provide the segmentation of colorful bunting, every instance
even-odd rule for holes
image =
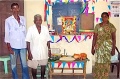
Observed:
[[[58,62],[58,69],[62,63],[63,62]]]
[[[79,42],[81,39],[81,35],[78,35],[77,37]]]
[[[95,12],[92,12],[92,14],[95,14]]]
[[[78,69],[79,68],[80,62],[76,62],[77,64]]]
[[[85,11],[87,3],[84,3],[82,9],[81,8],[80,13],[83,13]]]
[[[54,41],[54,36],[51,36],[52,40],[53,43]]]
[[[111,8],[111,6],[109,4],[108,7],[109,11]]]
[[[98,22],[99,18],[100,17],[96,17],[96,22]]]
[[[71,62],[67,62],[69,68],[70,68]]]
[[[56,0],[55,3],[59,3],[60,1],[61,0]]]
[[[71,3],[75,1],[73,0],[69,0]]]
[[[51,0],[48,0],[48,4],[51,4]]]
[[[63,68],[65,67],[66,63],[67,62],[62,62]]]
[[[55,62],[51,62],[52,68],[54,68]]]
[[[111,12],[108,12],[109,16],[111,16]]]
[[[100,18],[100,22],[102,22],[102,18]]]
[[[76,62],[72,62],[72,67],[73,69]]]
[[[94,13],[94,6],[92,6],[92,10]]]
[[[87,3],[85,11],[86,15],[88,15],[88,9],[89,11],[88,3]]]
[[[80,62],[82,67],[83,69],[84,67],[84,62]]]
[[[86,3],[86,0],[83,1]]]
[[[92,0],[92,4],[95,3],[95,0]]]
[[[65,0],[66,5],[68,2],[68,0]]]
[[[46,21],[46,15],[47,5],[45,1],[44,8],[44,21]]]
[[[84,36],[83,40],[81,39],[81,35],[73,35],[75,36],[67,35],[59,35],[59,38],[56,42],[54,36],[52,34],[51,37],[52,41],[49,42],[53,43],[57,43],[63,40],[63,39],[67,41],[66,42],[70,43],[74,41],[74,40],[79,43],[81,41],[85,41],[88,39],[86,38],[91,39],[92,35],[85,35]],[[82,35],[82,36],[83,36],[83,35]]]

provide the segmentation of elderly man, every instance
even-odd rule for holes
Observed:
[[[36,78],[37,70],[37,66],[40,65],[41,67],[41,79],[44,79],[45,70],[48,60],[48,54],[50,57],[51,52],[50,47],[50,42],[48,42],[52,39],[51,38],[49,34],[48,28],[45,26],[41,25],[42,23],[42,19],[41,15],[37,14],[34,16],[34,25],[29,28],[27,34],[26,38],[28,51],[28,57],[29,61],[28,62],[28,66],[32,68],[32,73],[33,79],[38,79]]]

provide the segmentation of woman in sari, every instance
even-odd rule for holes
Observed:
[[[101,14],[102,20],[103,21],[95,26],[93,40],[92,45],[92,49],[91,51],[94,56],[95,53],[95,59],[96,57],[95,61],[95,65],[93,69],[93,73],[94,79],[109,79],[110,65],[111,54],[112,55],[116,54],[115,53],[116,37],[116,29],[113,24],[109,22],[109,14],[106,12],[104,12]]]

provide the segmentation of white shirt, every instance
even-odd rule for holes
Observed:
[[[35,25],[31,26],[28,30],[27,35],[25,40],[29,42],[30,42],[30,46],[32,55],[33,56],[33,60],[39,60],[48,59],[48,51],[47,42],[52,40],[51,39],[51,38],[49,34],[48,28],[45,26],[41,26],[41,30],[40,35]]]
[[[14,17],[13,15],[9,17],[5,20],[5,40],[3,40],[7,43],[10,43],[11,47],[17,49],[27,48],[26,47],[25,37],[26,35],[26,22],[24,17],[23,16],[19,16],[20,18],[20,23],[18,23],[18,22]]]

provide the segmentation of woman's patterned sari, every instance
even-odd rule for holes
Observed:
[[[95,48],[95,55],[96,59],[95,66],[93,70],[93,73],[94,79],[109,79],[108,76],[109,76],[110,66],[111,53],[112,45],[111,33],[116,31],[116,30],[113,24],[110,23],[103,26],[100,26],[100,24],[97,24],[95,28],[94,32],[98,34],[96,43]]]

